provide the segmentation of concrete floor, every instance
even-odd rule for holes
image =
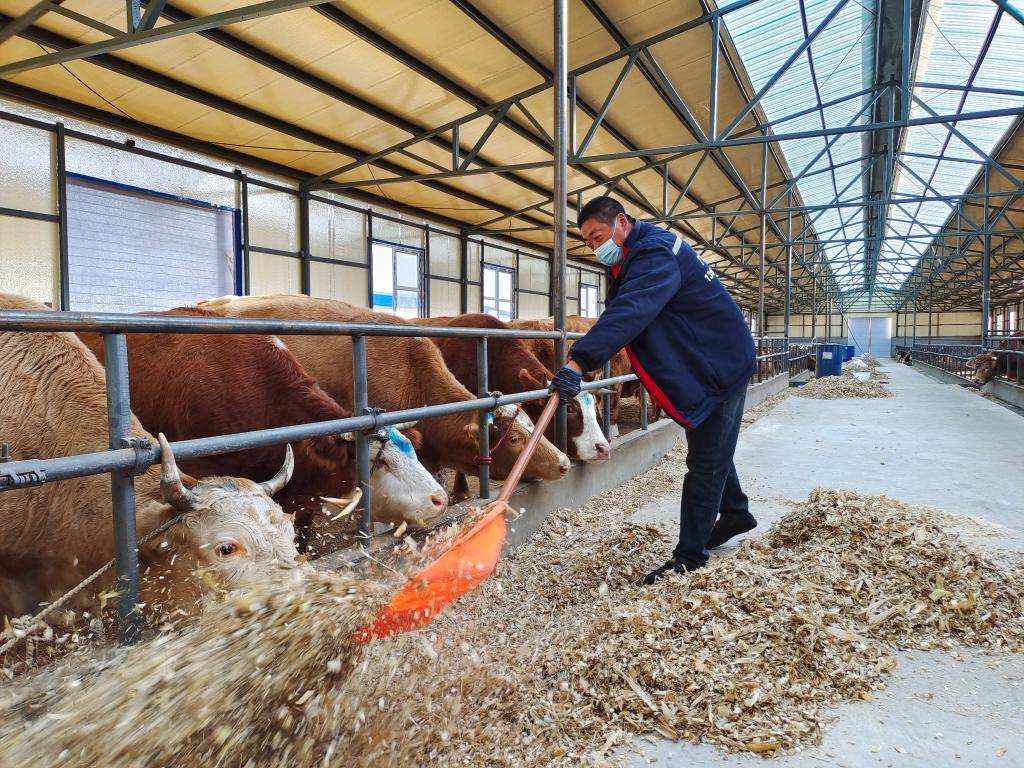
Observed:
[[[950,515],[943,522],[978,546],[995,551],[1024,552],[1024,479],[1020,451],[1024,441],[1024,418],[968,390],[936,381],[908,367],[890,362],[885,366],[894,398],[823,401],[791,397],[743,432],[735,461],[757,519],[762,532],[788,508],[789,501],[803,499],[817,486],[846,488],[873,494],[887,494],[906,502],[933,506]],[[792,755],[769,760],[780,767],[820,765],[858,768],[894,766],[961,767],[1024,766],[1024,657],[989,658],[973,653],[948,654],[915,652],[900,654],[900,664],[889,685],[872,703],[859,702],[840,707],[820,746]],[[640,739],[622,757],[623,766],[750,766],[751,756],[728,757],[713,748],[657,739]],[[678,521],[678,494],[654,500],[633,515],[638,520]],[[732,545],[725,546],[717,556],[727,556]]]

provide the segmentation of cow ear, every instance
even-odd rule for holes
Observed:
[[[466,434],[473,439],[477,439],[479,431],[479,426],[474,422],[470,422],[472,423],[467,423],[464,427]]]
[[[544,388],[543,382],[534,377],[527,369],[523,368],[518,372],[518,378],[523,385],[531,389],[540,389]]]

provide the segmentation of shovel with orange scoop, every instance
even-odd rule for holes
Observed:
[[[505,540],[507,528],[505,516],[509,501],[537,445],[542,438],[558,406],[559,396],[553,392],[536,423],[535,428],[505,481],[497,498],[485,508],[483,516],[470,528],[458,537],[449,549],[409,580],[405,585],[365,628],[354,637],[355,642],[367,642],[424,626],[434,620],[442,608],[477,586],[494,571]]]

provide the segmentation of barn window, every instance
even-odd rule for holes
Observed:
[[[598,306],[598,299],[599,289],[597,285],[582,283],[580,285],[580,315],[587,318],[597,318],[599,313]]]
[[[414,247],[374,240],[372,244],[372,272],[373,278],[372,309],[408,318],[422,317],[422,279],[424,251]]]
[[[515,316],[515,269],[488,264],[483,264],[483,279],[482,308],[484,312],[502,320],[512,320]]]
[[[233,209],[70,173],[67,186],[69,307],[73,310],[127,312],[167,309],[194,303],[202,299],[241,292],[241,258],[239,216]]]

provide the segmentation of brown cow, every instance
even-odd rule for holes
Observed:
[[[284,464],[268,482],[259,483],[243,478],[213,477],[198,481],[179,473],[167,443],[161,435],[162,468],[151,467],[135,479],[137,533],[141,537],[181,512],[186,518],[140,548],[143,602],[190,610],[206,585],[233,589],[297,564],[292,523],[270,496],[284,487],[294,466],[289,450]],[[111,516],[110,479],[105,475],[93,475],[0,494],[0,617],[30,613],[39,603],[55,599],[108,561],[115,550]],[[108,429],[104,371],[94,356],[73,333],[26,333],[0,332],[0,421],[3,441],[10,443],[13,459],[50,458],[106,450]],[[20,296],[0,294],[0,309],[47,311],[47,306]],[[130,434],[139,439],[152,439],[133,416]],[[211,580],[190,578],[198,566],[208,570]]]
[[[175,441],[351,417],[351,412],[337,404],[302,368],[277,337],[229,334],[138,334],[128,334],[130,388],[133,411],[146,428],[164,433]],[[301,547],[305,546],[314,514],[321,510],[320,496],[339,497],[351,494],[357,482],[351,434],[295,441],[296,469],[287,489],[278,498],[284,509],[295,514]],[[447,508],[446,493],[416,459],[414,451],[401,449],[408,444],[398,436],[384,443],[372,476],[373,516],[384,522],[429,525]],[[196,476],[231,474],[252,478],[265,476],[269,469],[278,466],[285,448],[277,445],[183,461],[182,468]],[[98,333],[78,334],[102,363],[103,343]],[[151,314],[216,317],[214,313],[191,308]],[[406,431],[415,445],[421,438],[415,429]]]
[[[488,340],[488,376],[490,389],[510,394],[546,388],[552,372],[540,362],[522,339],[493,337]],[[589,393],[584,392],[567,405],[567,433],[570,456],[586,461],[600,461],[608,458],[610,450],[609,443],[601,431],[594,399]],[[432,340],[440,349],[447,366],[459,381],[470,391],[476,390],[477,372],[477,340],[468,338],[439,337]],[[452,327],[510,329],[510,325],[486,313],[472,313],[464,315],[417,319],[411,324]],[[538,400],[522,404],[533,420],[539,418],[545,401]],[[548,437],[553,439],[553,425],[548,432]]]
[[[1009,371],[1009,355],[1004,351],[996,350],[977,355],[973,363],[975,370],[974,382],[982,386]],[[1017,339],[1024,337],[1024,331],[1016,331],[1008,338]],[[1012,347],[1007,341],[1006,348]],[[1024,364],[1021,360],[1017,364]]]
[[[448,370],[437,346],[428,339],[411,337],[367,337],[367,356],[369,405],[393,411],[443,403],[464,402],[476,398]],[[226,316],[406,325],[408,321],[335,300],[293,295],[253,297],[225,297],[201,303],[201,307]],[[352,342],[349,336],[290,336],[285,343],[306,370],[331,396],[348,407],[354,404]],[[423,437],[420,460],[432,471],[446,467],[470,475],[476,470],[478,424],[475,411],[429,418],[419,424]],[[494,416],[495,433],[506,438],[492,440],[491,473],[496,480],[506,477],[532,431],[532,423],[523,411],[508,406],[497,409]],[[543,438],[526,468],[525,477],[549,481],[563,476],[571,465],[568,457]]]
[[[550,370],[554,370],[555,362],[555,354],[554,341],[546,339],[527,339],[526,343],[541,362]],[[626,385],[618,384],[612,386],[612,423],[618,423],[619,400],[624,396],[639,396],[641,389],[639,382],[632,382]],[[548,318],[512,320],[511,327],[522,330],[533,330],[552,331],[554,326],[553,318]],[[633,373],[625,350],[618,350],[611,360],[611,374],[614,377]],[[585,333],[596,323],[596,319],[573,315],[566,315],[566,331]],[[602,371],[586,372],[585,380],[592,381],[603,377]],[[570,338],[567,342],[566,353],[571,349],[573,342]]]

